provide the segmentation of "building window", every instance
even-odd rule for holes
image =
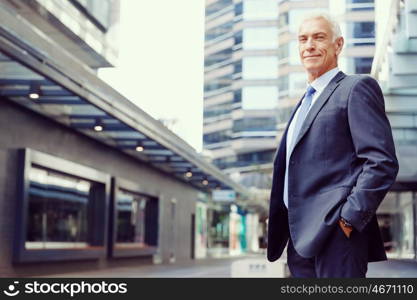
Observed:
[[[235,11],[235,16],[237,16],[242,15],[243,11],[243,2],[238,3],[236,4],[234,9]]]
[[[207,31],[206,32],[205,37],[205,41],[208,42],[209,42],[218,38],[219,38],[219,41],[223,35],[224,38],[230,37],[229,36],[231,33],[233,28],[233,24],[231,23],[226,23],[222,25],[215,27],[214,28]]]
[[[216,159],[213,160],[213,164],[220,168],[220,169],[224,169],[237,166],[236,165],[236,156],[227,156],[229,157],[225,157]]]
[[[250,131],[275,131],[276,129],[276,118],[243,118],[245,119],[240,119],[234,120],[233,125],[233,132]]]
[[[232,73],[237,74],[238,74],[242,72],[242,60],[238,60],[240,61],[235,62],[233,66],[234,66],[234,72]]]
[[[289,75],[283,75],[279,77],[278,84],[278,88],[280,96],[285,94],[286,95],[288,91],[289,87]]]
[[[286,13],[282,13],[279,15],[278,22],[278,28],[281,29],[287,26],[288,26],[289,22],[288,21],[289,17],[288,12],[284,12]]]
[[[234,45],[238,45],[242,44],[243,38],[242,31],[239,31],[235,33],[234,36]]]
[[[276,0],[244,0],[243,11],[243,20],[273,20],[277,19],[278,13],[278,6]]]
[[[278,46],[278,32],[277,28],[273,27],[258,27],[254,28],[245,28],[243,31],[243,49],[248,50],[256,50],[265,49],[263,50],[272,49],[276,49]]]
[[[348,23],[349,34],[349,38],[353,38],[357,39],[364,38],[364,39],[369,38],[374,38],[375,36],[375,22],[352,22]]]
[[[242,67],[242,78],[247,80],[266,79],[273,79],[277,78],[278,74],[278,61],[277,57],[273,56],[248,56],[243,58]]]
[[[221,130],[223,131],[219,131],[207,134],[204,134],[203,139],[204,144],[212,144],[221,142],[226,141],[231,139],[231,130]]]
[[[284,59],[288,59],[289,55],[289,43],[285,43],[285,44],[280,45],[278,49],[278,58],[280,61]]]
[[[220,77],[215,79],[210,82],[205,84],[204,86],[204,90],[205,92],[209,92],[217,90],[224,88],[229,87],[231,83],[231,75],[225,75],[227,76]]]
[[[248,153],[238,154],[237,156],[237,160],[242,162],[246,162],[248,164],[246,165],[255,164],[259,164],[268,163],[272,162],[275,151],[273,150],[269,150],[265,151],[253,152]]]
[[[233,4],[233,0],[219,0],[206,7],[206,15],[209,16],[218,12]]]
[[[369,74],[371,71],[373,59],[372,57],[360,57],[358,58],[354,58],[355,69],[355,73],[358,74]]]
[[[204,118],[208,118],[228,115],[231,113],[232,107],[232,103],[228,102],[230,103],[226,103],[210,107],[204,109]]]
[[[112,256],[116,257],[120,257],[144,255],[149,255],[156,252],[158,241],[158,198],[141,193],[141,188],[135,183],[117,178],[114,181],[113,201],[114,213],[114,223],[113,230],[115,231],[112,252]]]
[[[277,119],[277,123],[279,124],[283,124],[289,121],[291,114],[294,109],[294,107],[283,107],[278,110]]]
[[[247,86],[243,87],[242,94],[242,108],[251,110],[252,109],[271,109],[276,108],[278,96],[278,90],[276,86]]]
[[[107,209],[109,201],[110,176],[93,169],[46,154],[32,150],[26,149],[20,151],[19,162],[18,210],[16,216],[16,225],[14,255],[14,262],[27,262],[98,258],[106,255],[107,217]]]
[[[233,102],[236,103],[241,103],[242,99],[242,90],[240,89],[236,90],[233,93]]]
[[[220,51],[210,55],[211,56],[206,57],[205,62],[205,68],[207,68],[219,63],[220,63],[231,58],[232,53],[232,49],[231,48],[227,48],[227,49]]]
[[[348,11],[357,11],[370,10],[374,10],[375,5],[374,4],[374,0],[347,0],[347,4],[346,7]]]

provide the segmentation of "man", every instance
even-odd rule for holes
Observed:
[[[329,15],[321,14],[306,18],[301,24],[298,37],[300,58],[307,74],[308,82],[307,91],[293,112],[283,136],[274,161],[274,173],[271,193],[268,232],[268,260],[275,261],[280,257],[288,241],[287,262],[293,277],[366,277],[368,262],[386,260],[385,253],[375,213],[380,203],[395,180],[398,170],[398,165],[390,125],[385,113],[383,95],[377,82],[369,76],[361,75],[348,76],[338,70],[337,60],[344,43],[338,24]]]

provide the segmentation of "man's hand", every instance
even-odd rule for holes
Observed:
[[[339,225],[343,231],[347,238],[350,238],[351,232],[353,231],[353,227],[351,226],[346,225],[346,221],[345,223],[342,219],[339,219]]]

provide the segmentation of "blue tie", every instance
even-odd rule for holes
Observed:
[[[308,86],[306,93],[301,105],[300,104],[299,110],[298,117],[294,126],[291,145],[290,149],[291,149],[290,153],[291,153],[297,139],[302,126],[307,115],[312,102],[313,95],[316,91],[312,86]]]
[[[296,141],[302,126],[307,115],[312,102],[313,95],[316,90],[312,86],[308,86],[305,96],[301,104],[298,109],[298,117],[294,126],[291,142],[291,146],[288,151],[286,155],[286,168],[284,181],[284,185],[283,200],[286,207],[288,208],[288,170],[289,158],[291,154]]]

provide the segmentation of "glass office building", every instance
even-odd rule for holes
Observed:
[[[271,162],[275,148],[276,125],[276,112],[278,97],[278,59],[276,54],[278,47],[278,5],[276,0],[244,0],[240,1],[222,0],[220,1],[206,1],[205,75],[204,124],[204,148],[210,153],[214,164],[230,173],[238,174],[242,168],[248,167]]]

